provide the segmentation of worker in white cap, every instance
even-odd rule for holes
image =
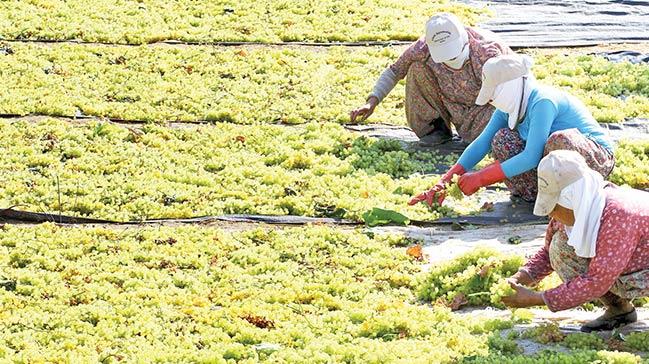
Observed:
[[[495,109],[490,105],[479,106],[474,103],[481,86],[481,69],[488,59],[499,55],[511,53],[510,49],[504,45],[490,32],[465,26],[452,14],[442,13],[432,17],[426,24],[425,35],[408,47],[394,64],[383,71],[365,105],[351,111],[350,116],[352,122],[365,120],[373,113],[376,107],[392,90],[400,80],[406,78],[405,103],[406,117],[409,125],[422,142],[429,144],[441,143],[451,138],[451,125],[453,125],[461,138],[468,142],[474,140],[484,128]]]
[[[509,280],[516,293],[503,299],[504,303],[512,307],[523,307],[546,305],[553,311],[569,309],[597,299],[603,303],[606,309],[604,315],[582,326],[582,331],[610,330],[637,320],[637,314],[630,300],[649,296],[649,193],[629,188],[621,188],[604,180],[601,174],[589,168],[583,156],[574,151],[558,150],[550,153],[542,159],[538,167],[538,195],[533,212],[540,216],[549,215],[552,219],[548,227],[544,246]],[[544,292],[535,292],[522,286],[534,286],[554,270],[565,283]]]
[[[590,167],[606,178],[611,172],[615,163],[612,143],[605,131],[596,121],[580,100],[556,88],[544,86],[536,82],[531,71],[532,59],[526,56],[514,55],[505,55],[488,59],[482,70],[482,87],[475,101],[478,105],[491,104],[497,108],[485,129],[462,153],[457,163],[429,190],[413,198],[411,204],[424,201],[431,205],[435,202],[442,203],[446,188],[455,174],[460,176],[457,184],[465,195],[471,195],[483,187],[502,181],[508,186],[514,200],[535,201],[537,189],[536,167],[543,156],[554,150],[562,149],[575,150],[583,156]],[[478,171],[469,172],[490,152],[496,162]]]

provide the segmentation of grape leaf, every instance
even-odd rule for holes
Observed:
[[[370,227],[382,225],[386,225],[392,223],[400,225],[408,225],[410,222],[409,218],[402,214],[392,210],[388,210],[379,208],[373,208],[372,210],[365,212],[362,216],[364,222]]]

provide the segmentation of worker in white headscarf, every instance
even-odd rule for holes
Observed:
[[[538,179],[539,189],[534,211],[539,216],[549,215],[552,219],[548,227],[544,246],[511,278],[511,284],[517,293],[502,300],[511,307],[523,307],[546,305],[553,311],[569,309],[597,299],[602,302],[606,310],[602,316],[582,326],[582,331],[610,330],[637,320],[637,315],[631,300],[649,296],[649,193],[629,188],[620,188],[604,180],[601,175],[588,167],[583,157],[577,152],[565,150],[552,151],[541,161],[538,168]],[[535,292],[522,286],[533,286],[554,270],[565,283],[557,287],[543,292]]]

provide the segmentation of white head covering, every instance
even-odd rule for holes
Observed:
[[[514,79],[501,84],[496,87],[491,104],[498,109],[508,114],[508,125],[511,130],[515,129],[518,124],[522,119],[527,108],[529,98],[534,80],[532,73],[526,76]]]
[[[591,169],[586,169],[581,178],[562,189],[559,197],[558,204],[566,208],[573,210],[575,218],[574,226],[566,228],[569,236],[568,244],[574,248],[577,256],[587,258],[591,258],[595,256],[597,239],[600,226],[600,222],[606,200],[603,190],[606,183],[601,175]]]
[[[425,35],[426,43],[433,62],[437,63],[441,63],[460,56],[464,50],[465,46],[468,42],[468,33],[459,19],[454,15],[450,13],[439,13],[428,20],[426,24]]]
[[[482,69],[482,83],[481,88],[475,103],[478,105],[484,105],[490,102],[495,107],[504,112],[509,114],[508,125],[513,130],[522,118],[532,89],[533,76],[531,70],[533,63],[533,59],[528,56],[523,56],[515,54],[493,57],[486,61]]]
[[[468,42],[469,41],[466,42],[460,54],[456,57],[450,60],[442,62],[446,65],[454,69],[458,70],[462,68],[467,60],[469,59],[470,53],[470,46]]]

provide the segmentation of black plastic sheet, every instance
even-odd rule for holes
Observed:
[[[516,48],[584,46],[606,44],[644,42],[649,41],[649,1],[639,0],[590,0],[586,1],[530,0],[493,0],[489,1],[473,0],[461,1],[473,6],[486,6],[496,14],[479,25],[482,28],[495,32],[509,45]]]

